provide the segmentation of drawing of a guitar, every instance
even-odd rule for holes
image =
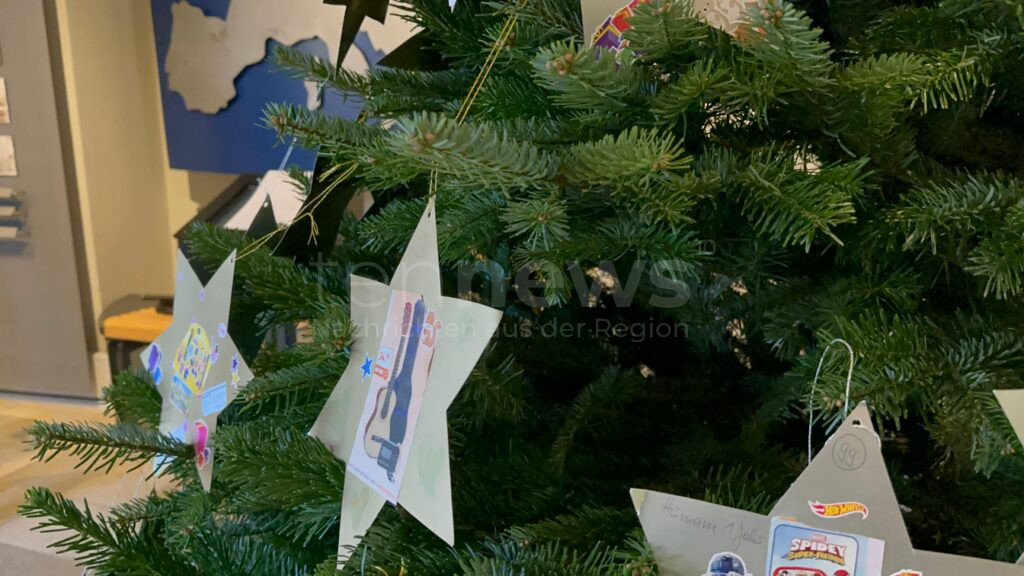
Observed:
[[[379,391],[373,412],[364,429],[364,449],[370,458],[379,458],[382,444],[389,436],[391,421],[396,404],[393,397],[402,376],[407,370],[406,364],[413,364],[417,352],[418,334],[422,327],[423,314],[420,300],[417,304],[415,314],[411,303],[406,303],[403,315],[401,338],[393,369],[387,386]],[[413,344],[411,347],[407,345],[410,340]]]

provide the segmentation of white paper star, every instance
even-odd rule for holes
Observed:
[[[1024,389],[1020,390],[995,390],[994,393],[1005,413],[1011,425],[1016,432],[1022,444],[1024,444]]]
[[[335,456],[347,462],[343,492],[338,566],[342,566],[388,500],[400,505],[451,546],[455,542],[448,449],[447,409],[465,382],[499,323],[501,312],[466,300],[441,296],[435,209],[431,198],[389,286],[358,276],[351,276],[351,319],[357,331],[350,353],[350,362],[309,434],[322,440]],[[363,378],[366,357],[374,359],[373,377]],[[389,425],[407,416],[409,420],[396,428]],[[416,398],[421,398],[420,410],[415,414]]]
[[[234,273],[235,253],[231,253],[205,287],[201,284],[184,255],[179,250],[172,325],[141,353],[141,360],[151,375],[163,398],[160,431],[195,447],[197,467],[204,490],[209,491],[212,479],[213,448],[208,443],[216,429],[218,414],[234,399],[240,388],[252,379],[252,374],[239,353],[227,329]]]
[[[767,516],[662,493],[638,489],[631,490],[631,495],[645,533],[664,576],[679,576],[714,572],[709,567],[715,557],[728,556],[730,561],[741,561],[748,573],[761,574],[767,563],[769,535],[773,518],[787,518],[820,530],[863,536],[884,541],[884,558],[882,576],[960,576],[968,574],[984,574],[990,576],[1024,576],[1024,567],[1000,562],[922,551],[913,549],[884,463],[879,439],[872,426],[866,404],[861,404],[851,414]]]

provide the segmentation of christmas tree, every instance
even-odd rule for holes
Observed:
[[[761,0],[730,35],[701,21],[688,0],[656,0],[636,6],[621,52],[590,48],[577,0],[460,1],[453,12],[443,0],[408,1],[435,63],[418,70],[379,68],[360,76],[286,49],[278,58],[293,73],[366,100],[361,121],[348,122],[290,105],[267,109],[268,127],[319,152],[332,167],[315,176],[321,189],[372,190],[377,204],[364,219],[344,218],[326,260],[309,267],[275,255],[242,235],[200,225],[187,237],[188,250],[209,271],[239,249],[231,327],[250,326],[256,338],[281,325],[307,325],[308,340],[292,347],[252,349],[246,359],[257,376],[220,417],[212,492],[202,491],[189,447],[157,431],[161,401],[147,374],[122,373],[104,393],[116,425],[37,423],[32,431],[38,455],[69,452],[94,471],[171,454],[175,490],[132,499],[101,517],[42,487],[29,491],[22,513],[70,535],[57,546],[102,574],[334,574],[344,465],[307,433],[349,360],[348,275],[392,272],[421,216],[434,174],[444,292],[504,310],[499,332],[448,413],[457,546],[450,548],[401,509],[388,506],[343,569],[346,574],[655,574],[627,489],[643,487],[765,513],[805,466],[809,404],[815,408],[815,448],[842,417],[849,360],[837,337],[856,352],[850,401],[868,401],[915,547],[1013,561],[1024,548],[1024,458],[991,390],[1024,387],[1024,182],[1024,35],[1024,3],[1019,0]]]

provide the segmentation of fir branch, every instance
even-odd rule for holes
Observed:
[[[562,425],[551,447],[550,466],[556,475],[562,475],[573,446],[575,437],[595,420],[597,414],[613,410],[627,402],[639,391],[640,379],[631,374],[621,374],[619,367],[608,367],[599,378],[588,385],[581,391],[567,411]]]
[[[270,103],[264,111],[263,122],[268,128],[273,129],[281,142],[285,142],[287,137],[293,137],[297,145],[303,148],[331,148],[335,155],[357,159],[368,150],[379,144],[384,133],[379,127],[324,114],[299,105]]]
[[[630,19],[630,28],[622,35],[630,50],[634,50],[641,60],[654,63],[670,63],[673,68],[684,66],[708,48],[714,41],[718,33],[698,19],[691,0],[654,0],[654,1],[637,5]]]
[[[143,371],[130,371],[117,373],[112,384],[102,390],[102,397],[106,405],[105,412],[106,416],[116,416],[119,423],[153,427],[159,426],[162,404],[162,399],[149,374]]]
[[[642,101],[654,88],[644,77],[645,73],[628,58],[616,58],[614,53],[588,48],[578,48],[574,45],[559,42],[539,52],[533,62],[535,81],[554,93],[553,100],[559,105],[569,109],[606,114],[608,120],[621,124],[645,108]]]
[[[194,450],[189,446],[154,429],[127,423],[117,424],[83,423],[49,423],[37,421],[28,429],[36,459],[46,463],[64,452],[79,460],[75,467],[82,468],[84,473],[94,470],[109,472],[117,465],[130,464],[129,472],[151,462],[158,454],[185,460],[194,459]]]
[[[435,171],[443,177],[467,187],[512,187],[517,188],[546,187],[556,168],[556,160],[549,154],[526,142],[515,141],[486,124],[458,125],[453,119],[434,114],[418,114],[400,121],[388,138],[390,149],[397,156],[394,168],[404,168],[411,175]]]
[[[736,467],[728,469],[720,468],[711,472],[705,482],[705,490],[701,500],[711,503],[761,514],[768,514],[775,502],[773,495],[759,488],[765,484],[765,475],[760,475],[745,467]]]
[[[696,199],[697,181],[683,172],[691,164],[680,142],[673,137],[658,130],[643,130],[635,127],[614,137],[608,136],[600,140],[577,145],[565,152],[560,171],[569,183],[587,190],[593,188],[604,189],[624,200],[630,208],[650,222],[662,221],[671,225],[692,220],[687,211]]]
[[[269,410],[280,411],[326,399],[341,375],[347,362],[340,359],[318,362],[286,367],[257,376],[242,389],[241,394],[244,400],[243,412],[253,411],[258,413]]]
[[[221,463],[220,478],[232,486],[232,501],[234,506],[249,511],[288,509],[301,514],[294,526],[301,531],[292,535],[299,541],[309,541],[322,538],[337,522],[345,471],[344,464],[332,455],[319,440],[309,437],[304,430],[282,428],[277,420],[266,420],[218,430],[219,459]]]
[[[835,230],[838,226],[855,222],[856,216],[852,200],[863,188],[865,161],[824,166],[816,173],[793,169],[793,160],[781,153],[754,156],[744,178],[748,193],[744,200],[744,213],[750,217],[758,230],[786,246],[799,244],[808,252],[817,234],[823,234],[839,245],[844,245]]]
[[[589,550],[580,552],[560,543],[532,543],[503,539],[499,541],[485,541],[481,550],[477,551],[470,557],[460,560],[461,569],[466,576],[482,576],[522,574],[561,574],[567,576],[605,576],[616,575],[627,576],[633,568],[629,559],[623,557],[612,549],[598,545]]]
[[[160,536],[160,522],[143,524],[137,528],[135,524],[93,514],[86,502],[83,511],[68,499],[45,488],[32,488],[26,494],[26,501],[19,509],[20,515],[42,521],[32,529],[46,533],[73,532],[50,546],[62,553],[73,554],[78,564],[95,570],[97,574],[142,576],[155,574],[178,575],[195,574],[183,561],[164,546]]]
[[[561,514],[549,519],[523,526],[513,527],[508,531],[508,536],[514,540],[530,542],[543,541],[556,541],[572,545],[583,545],[588,546],[595,542],[614,544],[622,542],[630,532],[637,528],[636,512],[628,509],[612,508],[596,508],[587,506],[568,514]]]
[[[459,426],[479,430],[500,422],[518,423],[524,419],[529,405],[525,397],[527,393],[524,372],[516,363],[514,356],[504,356],[496,365],[491,366],[489,360],[496,356],[493,343],[482,356],[482,361],[473,371],[449,411],[449,420],[457,422]]]

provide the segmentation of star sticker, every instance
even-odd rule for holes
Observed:
[[[448,448],[447,409],[465,382],[499,323],[501,312],[466,300],[441,296],[434,203],[431,198],[389,286],[353,275],[351,279],[351,319],[357,330],[350,357],[376,357],[371,380],[362,380],[362,366],[350,363],[309,433],[321,440],[334,455],[347,463],[343,492],[339,544],[339,566],[343,565],[388,500],[401,506],[451,546],[455,542]]]
[[[367,379],[370,375],[373,365],[373,360],[368,354],[364,354],[364,361],[360,368],[362,373],[362,380]]]
[[[141,353],[142,362],[151,375],[163,399],[160,426],[160,431],[194,446],[198,471],[204,490],[209,491],[212,480],[213,451],[208,439],[215,433],[218,414],[235,398],[238,388],[252,379],[252,373],[240,357],[227,328],[234,272],[235,255],[233,251],[204,288],[184,256],[179,250],[177,261],[177,271],[172,325]],[[162,459],[157,460],[157,469],[161,467]]]
[[[882,455],[880,441],[872,426],[867,406],[863,403],[854,410],[767,516],[677,496],[639,489],[631,489],[631,495],[643,528],[663,576],[715,573],[710,565],[728,563],[756,574],[767,564],[772,518],[791,520],[818,530],[867,537],[885,542],[881,576],[892,575],[960,576],[964,574],[984,574],[992,576],[1024,576],[1024,566],[913,549]]]

